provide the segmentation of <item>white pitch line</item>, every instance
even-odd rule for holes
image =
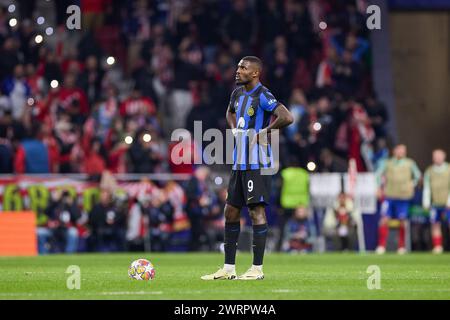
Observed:
[[[135,294],[139,295],[154,294],[161,294],[164,292],[160,291],[155,291],[151,292],[139,291],[135,292],[131,291],[126,291],[122,292],[103,292],[100,294],[105,295],[133,295]]]

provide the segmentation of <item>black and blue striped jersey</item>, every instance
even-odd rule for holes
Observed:
[[[249,132],[253,130],[257,133],[269,125],[272,113],[279,104],[279,103],[266,87],[258,83],[251,91],[247,92],[243,86],[238,87],[232,92],[228,108],[236,117],[236,126],[239,132],[236,136],[236,141],[233,153],[233,170],[255,170],[265,168],[273,168],[273,159],[271,145],[264,147],[256,144],[250,149],[250,142],[253,136]]]

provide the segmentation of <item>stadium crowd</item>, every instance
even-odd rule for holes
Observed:
[[[72,1],[60,0],[52,2],[54,12],[46,12],[47,21],[54,21],[52,32],[37,23],[38,12],[36,1],[15,1],[17,6],[12,13],[6,6],[0,8],[0,173],[84,173],[95,179],[106,170],[113,173],[188,173],[193,177],[186,185],[187,201],[185,209],[191,224],[190,250],[199,250],[199,240],[207,230],[221,230],[221,213],[225,196],[225,190],[210,190],[205,181],[206,173],[192,165],[175,165],[169,156],[174,145],[169,142],[171,132],[178,127],[193,130],[194,119],[202,121],[203,129],[214,128],[226,129],[225,110],[232,90],[237,62],[245,55],[259,55],[264,62],[263,82],[293,113],[296,121],[282,133],[280,163],[284,168],[294,163],[304,169],[310,161],[316,165],[316,172],[347,172],[349,159],[355,159],[358,172],[375,171],[389,155],[388,147],[389,137],[385,127],[388,117],[387,109],[377,98],[372,87],[370,44],[365,26],[365,1],[324,0],[212,1],[81,0],[82,30],[67,30],[65,9]],[[127,240],[126,210],[114,202],[106,191],[102,191],[101,200],[92,210],[86,223],[91,231],[91,250],[122,250]],[[152,250],[166,250],[168,235],[165,227],[173,218],[173,209],[166,199],[143,199],[138,200],[129,212],[147,212],[151,222]],[[80,217],[67,194],[57,195],[47,211],[49,217],[56,214],[69,226]],[[296,221],[286,221],[289,233],[299,238],[291,243],[300,250],[307,245],[300,240],[304,238],[305,212],[301,209],[291,212]],[[66,227],[67,232],[56,236],[68,239],[64,250],[73,252],[74,230]],[[44,244],[51,235],[52,225],[40,228],[41,251],[45,252]],[[221,231],[208,235],[208,239],[219,238]],[[105,249],[105,242],[115,247]],[[349,247],[344,238],[342,247]]]

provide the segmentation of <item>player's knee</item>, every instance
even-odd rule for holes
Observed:
[[[384,217],[381,217],[379,224],[382,225],[382,226],[387,224],[389,219],[387,216],[382,216]]]
[[[263,205],[255,205],[253,206],[249,206],[249,214],[253,224],[262,224],[266,223],[266,219],[265,210]]]
[[[225,206],[224,213],[226,222],[238,222],[240,219],[240,208],[237,208],[233,206],[226,204]]]

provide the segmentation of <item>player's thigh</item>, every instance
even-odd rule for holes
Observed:
[[[246,205],[245,204],[244,191],[242,187],[242,171],[234,170],[232,170],[228,187],[226,203],[231,205],[232,207],[241,208]]]
[[[441,221],[442,212],[443,212],[442,208],[437,207],[433,206],[430,209],[430,222],[433,224],[435,224]]]
[[[261,175],[259,170],[249,170],[244,172],[243,181],[243,187],[247,206],[251,206],[257,204],[268,205],[270,200],[271,186],[271,181],[272,177],[269,175]]]
[[[445,211],[445,218],[447,223],[450,224],[450,208],[446,208]]]
[[[380,214],[382,218],[387,218],[389,219],[393,217],[394,205],[394,200],[390,199],[384,199],[382,203],[380,209]]]
[[[396,203],[396,208],[397,218],[400,220],[405,220],[408,218],[408,214],[410,205],[410,201],[406,200],[401,200]]]

